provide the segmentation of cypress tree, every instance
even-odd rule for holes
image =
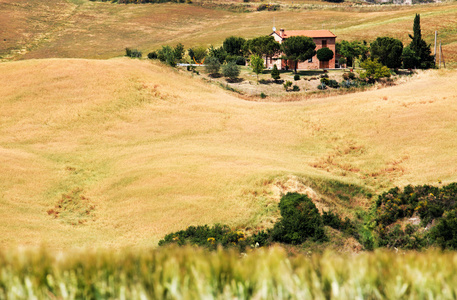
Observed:
[[[430,44],[428,44],[422,39],[420,23],[420,14],[416,14],[414,21],[413,30],[413,36],[409,35],[412,40],[409,46],[409,48],[416,54],[414,55],[420,59],[415,63],[415,67],[423,68],[425,69],[434,67],[434,57],[431,53]]]
[[[280,79],[280,73],[276,65],[276,63],[273,67],[272,71],[271,72],[271,77],[276,81]]]

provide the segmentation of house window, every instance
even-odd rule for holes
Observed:
[[[312,63],[313,61],[312,57],[311,59],[310,57],[308,60],[308,63]]]
[[[326,48],[327,46],[327,40],[322,40],[322,48]]]

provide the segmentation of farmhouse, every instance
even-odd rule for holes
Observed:
[[[278,31],[274,31],[269,35],[274,37],[275,40],[281,44],[287,38],[294,36],[302,36],[311,37],[316,45],[316,51],[326,47],[332,50],[334,54],[336,54],[336,50],[335,46],[336,36],[330,30],[287,30],[281,29]],[[305,70],[310,69],[314,69],[335,68],[335,55],[334,56],[330,61],[322,62],[319,61],[316,56],[306,61],[298,63],[297,69]],[[271,69],[275,63],[277,67],[279,69],[293,68],[293,62],[288,61],[280,58],[281,54],[276,56],[265,58],[265,67]]]

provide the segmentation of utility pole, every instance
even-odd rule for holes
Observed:
[[[440,48],[439,55],[439,64],[438,68],[442,67],[441,66],[441,52],[442,54],[441,47],[441,42],[440,40],[439,50]]]
[[[437,46],[437,31],[435,31],[435,37],[434,48],[434,52],[435,56],[434,57],[434,62],[436,66],[436,62]]]
[[[441,41],[440,44],[440,53],[442,57],[443,63],[443,67],[446,68],[445,64],[445,60],[444,55],[442,50]]]

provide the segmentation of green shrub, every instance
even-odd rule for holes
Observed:
[[[322,77],[320,80],[320,82],[328,86],[329,85],[329,81],[331,81],[327,78],[329,77]]]
[[[286,91],[288,91],[288,89],[292,86],[292,82],[290,81],[286,81],[283,85]]]
[[[349,88],[353,86],[352,84],[354,84],[349,80],[344,80],[340,83],[340,87],[345,88]]]
[[[346,64],[347,63],[347,59],[343,57],[340,57],[338,60],[338,64],[341,66]]]
[[[439,246],[443,249],[457,250],[457,209],[453,209],[453,210],[446,212],[442,218],[439,221],[436,226],[432,227],[430,235],[432,240]]]
[[[361,79],[365,79],[369,82],[372,82],[377,81],[382,78],[388,78],[391,76],[390,69],[387,67],[383,65],[375,58],[374,60],[368,59],[361,63],[360,65],[365,71],[360,72],[360,77]]]
[[[261,92],[260,97],[260,98],[265,99],[267,96],[265,93]]]
[[[191,60],[195,62],[196,63],[202,63],[205,58],[207,55],[207,49],[201,46],[199,47],[197,47],[188,49],[188,54]]]
[[[402,230],[400,225],[398,224],[390,228],[382,228],[379,230],[378,243],[378,247],[397,248],[401,248],[410,250],[414,250],[421,249],[425,245],[425,241],[423,237],[418,234],[413,234],[417,231],[417,227],[410,224],[406,226],[405,230]]]
[[[125,56],[130,57],[131,57],[132,50],[129,48],[125,48],[126,54]]]
[[[271,73],[271,77],[276,81],[280,79],[280,73],[276,65],[277,64],[275,64],[272,69]]]
[[[300,90],[299,86],[295,85],[293,85],[292,91],[300,91]]]
[[[329,226],[335,229],[343,232],[354,237],[354,238],[359,239],[360,237],[357,229],[355,224],[348,218],[347,216],[343,222],[338,214],[331,211],[326,212],[324,211],[322,215],[323,224],[327,226]]]
[[[300,75],[299,74],[295,74],[294,76],[294,80],[296,81],[300,80]]]
[[[240,66],[242,66],[246,65],[246,58],[242,56],[232,55],[227,55],[226,59],[226,62],[233,62]]]
[[[214,250],[219,246],[226,248],[235,247],[242,251],[253,242],[251,239],[247,238],[245,234],[241,231],[233,231],[226,225],[215,224],[212,228],[207,225],[199,226],[191,226],[184,230],[169,234],[159,241],[159,246],[163,246],[172,244],[176,244],[180,246],[189,245],[194,245],[203,247]]]
[[[271,237],[270,233],[263,230],[260,231],[252,235],[251,238],[252,242],[254,247],[261,247],[270,245],[271,241]]]
[[[149,59],[157,59],[158,57],[158,56],[157,52],[153,51],[153,52],[148,53],[148,55],[147,55]]]
[[[226,57],[229,55],[227,53],[222,46],[218,48],[216,48],[212,45],[210,45],[210,47],[208,49],[208,56],[211,57],[215,57],[219,60],[220,64],[222,64],[226,61]]]
[[[281,216],[280,221],[275,224],[271,234],[274,241],[295,245],[300,244],[309,239],[316,241],[325,241],[327,238],[324,232],[324,226],[319,212],[314,204],[308,196],[296,193],[288,193],[281,198],[279,205]]]
[[[142,52],[138,51],[137,49],[133,49],[133,50],[129,48],[124,49],[126,50],[126,55],[127,57],[136,58],[141,58],[142,56]]]
[[[327,89],[327,85],[324,83],[320,83],[317,87],[319,90],[323,90]]]
[[[205,63],[205,68],[207,72],[211,75],[214,75],[218,73],[220,69],[221,65],[219,59],[216,57],[211,56],[211,57],[206,58]]]
[[[331,211],[326,212],[325,210],[322,215],[322,217],[324,225],[329,226],[335,229],[340,230],[342,227],[342,223],[338,214]]]
[[[232,61],[222,66],[222,74],[223,76],[228,78],[233,81],[237,79],[240,73],[240,67],[234,62]]]
[[[339,88],[339,83],[335,80],[329,80],[328,82],[328,86],[332,88]]]
[[[375,225],[375,230],[378,234],[378,242],[379,246],[389,246],[393,245],[409,249],[417,249],[414,247],[421,247],[427,244],[436,244],[444,248],[452,248],[455,239],[453,235],[446,233],[454,228],[452,223],[457,207],[457,183],[453,183],[440,188],[427,185],[419,186],[407,186],[402,190],[397,187],[390,190],[379,196],[375,203],[373,220]],[[434,222],[438,224],[430,230],[430,234],[425,231],[419,232],[415,229],[407,227],[403,233],[391,225],[399,220],[414,216],[420,216],[420,225],[424,227]]]
[[[330,61],[334,56],[334,52],[330,49],[326,47],[325,47],[318,50],[317,49],[316,55],[319,61]]]
[[[176,54],[173,48],[167,45],[165,46],[161,46],[163,47],[159,50],[158,51],[158,59],[163,62],[173,67],[177,66],[176,65]]]
[[[272,11],[276,11],[280,9],[280,5],[278,4],[261,4],[257,9],[257,11],[261,11],[265,10]]]

